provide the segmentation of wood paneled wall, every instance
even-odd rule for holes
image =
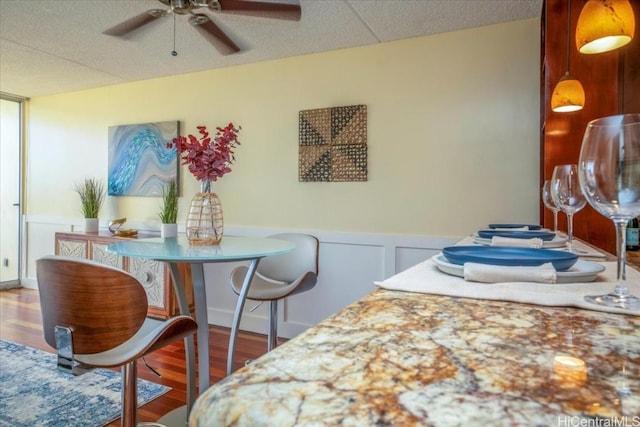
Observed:
[[[570,34],[567,38],[567,17],[569,6],[569,0],[545,0],[541,24],[541,159],[540,187],[550,178],[556,165],[578,162],[582,139],[588,122],[597,118],[624,113],[640,112],[640,39],[638,28],[640,24],[640,2],[636,0],[631,1],[636,17],[636,34],[631,43],[615,51],[589,55],[579,53],[576,47],[575,31],[579,15],[587,0],[571,0],[570,21]],[[587,205],[583,210],[574,215],[574,235],[615,254],[615,235],[613,223]],[[586,96],[585,107],[580,111],[568,113],[554,113],[549,106],[554,87],[567,70],[567,42],[571,43],[569,53],[570,73],[582,82]],[[546,227],[553,227],[553,215],[540,203],[541,221]],[[562,212],[559,216],[559,228],[566,231],[566,217]]]

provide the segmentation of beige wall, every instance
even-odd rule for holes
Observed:
[[[243,127],[233,171],[214,185],[223,202],[226,225],[445,236],[463,236],[490,222],[538,222],[539,120],[539,19],[535,19],[369,46],[310,55],[33,99],[29,106],[27,176],[27,215],[80,218],[79,204],[72,185],[86,176],[107,179],[107,130],[108,126],[179,119],[184,133],[195,133],[195,125],[206,124],[211,128],[231,121]],[[357,104],[368,105],[369,181],[356,183],[300,183],[297,176],[298,110]],[[158,227],[159,198],[109,198],[100,216],[105,219],[123,216]],[[187,204],[199,186],[185,168],[182,172],[182,197],[179,221],[184,221]]]

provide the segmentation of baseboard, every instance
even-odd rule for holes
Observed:
[[[37,290],[38,288],[37,284],[37,280],[34,278],[23,278],[20,282],[21,286],[24,288]]]
[[[241,319],[240,330],[253,332],[258,334],[267,335],[269,327],[268,317],[263,315],[250,312],[247,307],[253,302],[248,301]],[[278,324],[278,337],[290,339],[298,335],[314,325],[310,323],[305,323],[298,321],[285,320],[280,317]],[[233,319],[234,312],[229,310],[216,309],[208,308],[208,322],[213,325],[227,327],[231,327]]]
[[[12,281],[8,281],[0,282],[0,290],[2,290],[18,288],[22,287],[21,284],[19,280],[10,280]]]
[[[225,235],[237,235],[255,237],[262,237],[285,232],[295,232],[311,234],[320,240],[320,256],[318,281],[316,287],[309,292],[287,298],[280,308],[279,335],[290,339],[377,288],[374,284],[429,258],[436,254],[444,247],[459,241],[462,237],[389,234],[372,232],[368,233],[327,230],[273,228],[225,225]],[[28,244],[24,275],[20,282],[24,288],[37,289],[35,263],[40,257],[52,254],[55,248],[55,231],[72,231],[81,219],[37,216],[28,216],[26,223]],[[210,324],[226,327],[231,325],[237,297],[228,285],[229,275],[234,263],[215,263],[205,265],[208,319]],[[253,312],[249,311],[251,306],[247,305],[240,329],[260,333],[267,332],[267,311],[264,306]],[[150,223],[131,221],[131,225],[140,229],[150,228]]]

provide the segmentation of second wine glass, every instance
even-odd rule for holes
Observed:
[[[586,201],[581,189],[579,181],[577,165],[573,164],[559,165],[554,168],[551,182],[551,192],[552,198],[556,206],[562,210],[567,216],[567,248],[570,252],[574,252],[573,243],[573,215],[585,207]]]
[[[546,180],[543,185],[541,193],[542,193],[542,200],[545,207],[553,212],[554,228],[554,232],[558,234],[558,213],[560,210],[555,204],[552,197],[551,190],[551,180]]]

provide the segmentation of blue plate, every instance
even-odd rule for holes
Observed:
[[[554,232],[532,230],[532,231],[524,231],[496,230],[479,230],[477,233],[479,237],[483,238],[490,239],[494,236],[523,239],[539,238],[545,241],[550,241],[554,239],[556,235]]]
[[[442,252],[445,258],[452,264],[462,265],[466,262],[505,266],[538,266],[549,262],[553,264],[554,268],[558,271],[568,270],[579,260],[577,255],[569,252],[554,250],[530,248],[511,247],[465,246],[452,246],[450,247],[445,247]]]
[[[500,229],[519,228],[528,227],[529,230],[541,230],[542,226],[541,225],[529,224],[490,224],[487,226],[491,229]]]

